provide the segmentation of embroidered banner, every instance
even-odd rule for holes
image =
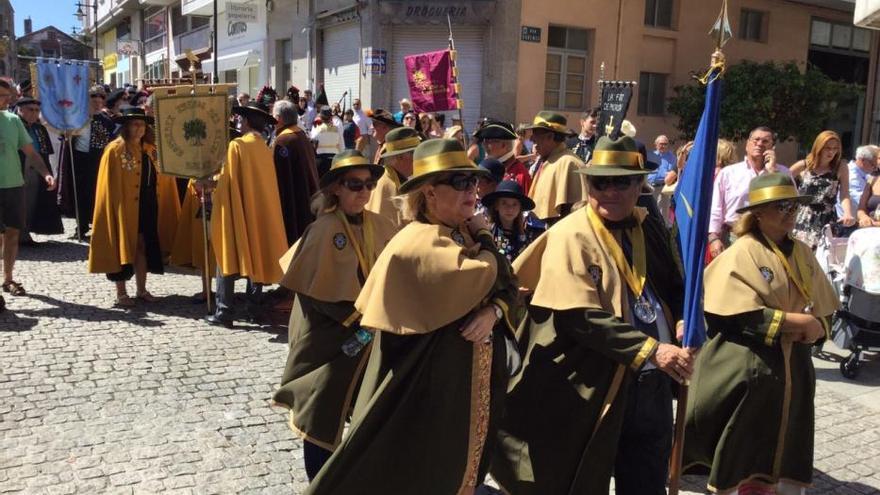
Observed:
[[[157,143],[161,173],[197,179],[214,175],[221,167],[227,155],[229,111],[227,92],[224,86],[215,86],[216,92],[211,93],[211,86],[199,87],[195,95],[190,94],[192,87],[158,88],[154,90]]]
[[[457,109],[457,100],[458,96],[453,67],[454,63],[449,50],[445,50],[406,56],[404,59],[411,98],[414,109],[418,112],[431,112]]]
[[[41,113],[48,126],[60,132],[75,131],[84,127],[90,122],[89,107],[89,73],[87,64],[77,61],[67,60],[61,61],[41,60],[31,65],[33,84],[35,91],[35,97],[41,101]]]

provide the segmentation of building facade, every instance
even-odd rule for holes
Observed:
[[[18,55],[23,56],[17,60],[16,76],[18,81],[29,77],[30,65],[33,61],[30,57],[60,58],[79,60],[86,60],[92,58],[92,48],[51,25],[36,31],[31,30],[31,19],[24,19],[24,35],[16,39]]]
[[[9,0],[0,0],[0,77],[4,77],[20,80],[20,75],[16,73],[17,49],[15,40],[14,19],[14,10]]]

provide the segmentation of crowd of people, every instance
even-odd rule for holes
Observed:
[[[628,120],[615,140],[597,133],[598,110],[584,112],[577,133],[560,112],[541,111],[526,125],[484,118],[469,135],[456,120],[445,129],[443,116],[417,112],[403,99],[398,112],[362,109],[359,99],[347,111],[291,87],[281,99],[267,87],[255,99],[244,93],[233,97],[227,160],[214,178],[185,181],[160,174],[149,95],[128,87],[110,92],[98,85],[90,91],[92,120],[59,161],[60,195],[48,159],[55,149],[39,121],[39,102],[0,80],[0,107],[18,97],[14,111],[0,114],[4,159],[0,164],[0,219],[3,225],[4,292],[25,295],[12,270],[21,232],[60,234],[60,214],[78,217],[77,237],[91,232],[88,269],[115,282],[116,304],[124,309],[156,300],[146,286],[147,273],[161,274],[169,262],[216,276],[214,309],[205,322],[231,328],[238,319],[260,319],[268,304],[290,305],[289,355],[273,402],[290,411],[290,427],[303,438],[309,493],[477,493],[488,473],[510,494],[606,493],[612,476],[619,494],[664,494],[672,444],[674,385],[691,381],[683,459],[688,468],[707,467],[710,486],[722,493],[800,493],[812,481],[813,387],[809,346],[827,339],[837,300],[813,253],[828,231],[839,237],[856,228],[880,226],[877,146],[859,146],[852,161],[844,161],[840,135],[822,131],[803,160],[786,167],[775,158],[776,135],[766,126],[751,130],[742,161],[731,142],[718,142],[705,271],[708,344],[699,352],[681,347],[684,290],[674,227],[675,190],[693,143],[674,149],[668,136],[657,136],[649,152]],[[247,279],[243,305],[236,304],[234,282]],[[210,221],[208,240],[202,234],[201,220]],[[125,286],[132,277],[136,283],[134,299]],[[197,299],[212,294],[207,283]],[[270,298],[262,288],[277,285]]]

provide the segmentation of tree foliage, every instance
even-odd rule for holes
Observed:
[[[852,95],[854,87],[834,82],[819,70],[811,67],[802,72],[795,62],[778,63],[774,62],[759,63],[744,61],[728,67],[724,75],[724,88],[720,120],[720,133],[723,138],[738,140],[747,138],[750,130],[759,126],[768,126],[776,132],[780,140],[793,139],[802,143],[811,142],[822,129],[825,122],[834,116],[837,101]],[[674,87],[675,95],[669,99],[668,110],[679,117],[678,127],[685,139],[693,139],[704,107],[705,87],[695,81],[688,85]]]

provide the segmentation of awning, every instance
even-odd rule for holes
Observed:
[[[217,73],[240,68],[259,65],[260,61],[260,53],[256,50],[247,50],[239,52],[223,55],[217,58]],[[202,65],[204,72],[213,72],[214,68],[214,59],[213,58],[202,61]]]

